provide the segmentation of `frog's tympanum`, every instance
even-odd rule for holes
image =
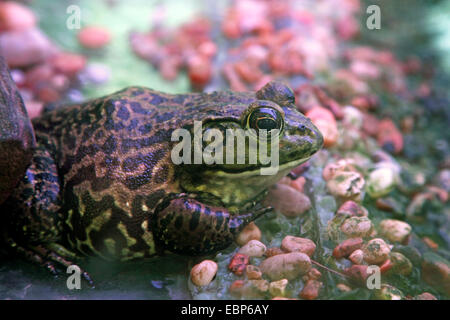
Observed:
[[[167,252],[194,255],[213,253],[228,246],[243,227],[267,211],[260,203],[267,189],[292,169],[308,159],[321,148],[323,140],[321,134],[311,121],[295,108],[293,91],[282,83],[274,81],[255,93],[222,92],[179,94],[172,95],[141,87],[129,87],[118,92],[82,104],[69,106],[46,112],[32,121],[32,129],[21,131],[23,140],[33,147],[33,158],[10,159],[10,167],[26,162],[25,171],[19,171],[21,179],[11,190],[4,190],[10,195],[0,206],[1,235],[8,247],[28,258],[53,269],[56,263],[66,265],[79,255],[96,255],[106,259],[125,260],[148,257]],[[279,169],[275,175],[260,175],[260,164],[174,164],[171,158],[171,149],[179,142],[171,139],[173,131],[179,128],[193,130],[193,121],[202,121],[204,131],[213,128],[223,131],[228,128],[279,129]],[[0,94],[14,96],[18,113],[23,114],[23,103],[15,88],[14,92],[3,90]],[[2,142],[10,137],[12,130],[2,130]],[[11,106],[3,103],[0,107],[2,118]],[[11,128],[18,128],[17,123],[11,123]],[[8,75],[9,85],[14,86]],[[5,150],[1,157],[8,157]],[[3,75],[8,72],[4,66]],[[34,145],[33,129],[36,141]]]

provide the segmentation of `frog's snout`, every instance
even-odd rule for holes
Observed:
[[[310,154],[313,154],[322,148],[324,141],[323,135],[317,127],[313,125],[311,129],[310,130],[310,134],[312,142],[312,153]]]

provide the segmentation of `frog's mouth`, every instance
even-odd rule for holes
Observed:
[[[261,167],[251,170],[247,170],[239,172],[229,172],[218,169],[205,171],[202,174],[202,178],[190,180],[190,184],[185,184],[183,187],[189,191],[198,192],[202,192],[213,195],[220,199],[222,204],[229,208],[240,208],[247,203],[254,201],[263,194],[264,194],[268,187],[274,185],[283,177],[289,173],[291,169],[307,161],[311,157],[307,157],[295,160],[279,165],[275,173],[268,175],[261,174]]]
[[[215,174],[222,177],[229,178],[237,178],[235,179],[252,177],[265,175],[260,171],[266,169],[271,168],[271,164],[264,166],[260,166],[256,169],[240,171],[240,172],[235,171],[221,170],[217,170]],[[277,177],[281,175],[281,177],[287,175],[290,170],[296,167],[310,159],[310,156],[303,158],[294,160],[277,166],[273,166],[273,174],[266,174],[269,176],[277,176]]]

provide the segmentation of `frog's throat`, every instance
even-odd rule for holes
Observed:
[[[215,175],[223,177],[232,178],[243,178],[247,177],[260,176],[261,174],[261,168],[259,168],[254,170],[239,172],[238,173],[232,172],[227,172],[220,170],[215,173]],[[278,166],[278,170],[272,175],[276,176],[280,176],[280,178],[281,178],[287,174],[292,169],[305,162],[311,158],[312,157],[307,157],[305,158],[299,159],[289,162],[283,164]]]

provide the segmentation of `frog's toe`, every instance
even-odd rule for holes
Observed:
[[[42,266],[50,272],[53,276],[58,277],[61,273],[57,266],[66,268],[66,269],[70,266],[75,264],[72,261],[68,260],[61,255],[57,253],[51,249],[48,249],[42,245],[25,247],[18,244],[12,239],[8,238],[7,242],[12,249],[26,260],[31,262]],[[80,268],[79,267],[81,276],[87,283],[90,288],[95,288],[95,284],[91,277],[87,272]],[[60,250],[60,252],[66,252],[71,253],[70,251],[66,251]],[[49,245],[49,247],[55,248],[55,245]],[[58,245],[57,248],[64,248]]]
[[[60,254],[54,251],[53,248],[58,248],[60,253],[68,254],[68,253],[72,256],[74,254],[63,247],[62,246],[53,244],[48,246],[52,249],[44,248],[43,246],[39,246],[34,248],[38,253],[46,259],[46,264],[53,265],[53,263],[57,263],[57,264],[66,268],[66,269],[75,264],[72,261],[68,260]],[[80,270],[81,275],[87,283],[90,288],[95,288],[94,282],[88,272],[85,271],[77,265]],[[46,265],[49,270],[53,273],[50,266]]]

